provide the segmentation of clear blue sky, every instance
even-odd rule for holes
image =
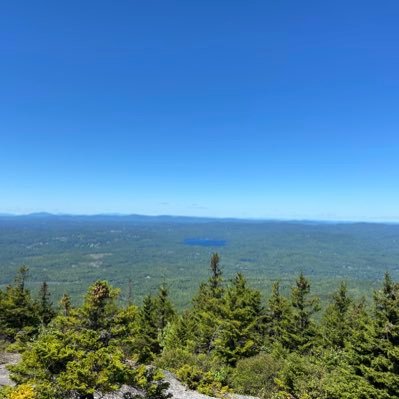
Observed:
[[[373,220],[399,220],[399,1],[204,1],[39,1],[8,0],[0,5],[0,212],[23,213],[41,211],[91,214],[105,212],[250,217]]]

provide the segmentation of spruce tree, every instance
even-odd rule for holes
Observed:
[[[223,302],[223,313],[220,322],[219,330],[214,337],[214,341],[215,351],[222,360],[228,364],[234,366],[239,359],[257,354],[260,350],[262,342],[262,336],[261,319],[263,310],[259,291],[249,288],[246,280],[242,274],[238,273],[233,281],[225,291]]]
[[[346,283],[341,281],[338,291],[333,294],[332,301],[330,305],[327,308],[324,314],[321,327],[324,344],[327,346],[332,346],[338,348],[343,349],[345,345],[345,341],[349,338],[351,321],[349,317],[349,312],[352,301],[348,295]]]
[[[149,295],[144,297],[142,306],[139,311],[138,322],[138,335],[135,344],[135,351],[138,353],[140,362],[147,362],[152,360],[154,356],[161,352],[161,347],[159,338],[159,334],[157,312],[155,301],[153,297]]]
[[[71,299],[69,295],[65,293],[62,297],[59,303],[61,307],[62,312],[64,316],[69,316],[72,307],[71,300]]]
[[[319,311],[319,298],[310,296],[310,284],[303,274],[302,272],[297,279],[291,293],[291,298],[292,314],[290,322],[290,349],[297,350],[301,352],[306,352],[313,344],[317,335],[317,327],[312,318],[315,313]]]
[[[213,253],[211,256],[210,264],[211,276],[209,282],[211,288],[214,293],[215,297],[216,296],[220,295],[220,289],[222,281],[222,271],[220,265],[220,257],[217,253]]]
[[[113,323],[113,319],[118,311],[116,303],[116,299],[119,295],[119,290],[111,287],[107,281],[96,281],[89,289],[87,294],[81,311],[82,311],[84,318],[83,322],[86,327],[93,330],[109,330],[110,325]]]
[[[10,341],[14,341],[18,334],[21,339],[25,336],[30,337],[36,334],[40,321],[35,304],[31,296],[30,292],[26,287],[26,280],[30,269],[23,265],[18,271],[15,278],[14,283],[6,287],[6,289],[1,298],[0,309],[0,331],[4,338]]]
[[[380,391],[392,398],[399,398],[399,283],[393,281],[387,272],[384,278],[383,286],[381,290],[375,292],[374,298],[375,310],[375,335],[371,352],[373,357],[365,374],[369,381]]]
[[[211,257],[210,264],[210,269],[211,275],[206,283],[202,283],[197,294],[193,300],[193,310],[192,314],[195,320],[197,328],[195,332],[196,352],[209,353],[214,347],[214,341],[220,329],[221,320],[223,316],[224,308],[224,301],[223,297],[225,290],[223,284],[223,274],[220,265],[220,258],[218,254],[214,253]]]
[[[155,309],[158,329],[161,334],[166,327],[169,322],[174,318],[175,312],[172,304],[169,298],[169,292],[167,287],[165,283],[164,283],[159,286],[157,297],[156,295],[155,300]]]
[[[53,308],[53,305],[50,298],[51,296],[48,286],[47,282],[43,282],[39,291],[39,297],[36,306],[38,315],[42,324],[47,326],[55,315],[55,312]]]
[[[290,334],[290,320],[292,316],[292,313],[288,299],[281,294],[280,289],[280,283],[277,281],[272,284],[272,292],[269,299],[264,319],[266,334],[266,345],[273,345],[278,343],[287,348],[291,345]]]

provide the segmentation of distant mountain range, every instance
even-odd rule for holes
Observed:
[[[230,221],[248,221],[243,219],[225,218],[221,219],[217,218],[203,217],[179,216],[163,215],[152,216],[135,214],[102,214],[88,215],[66,214],[55,214],[44,212],[33,213],[20,215],[12,214],[0,213],[0,219],[7,220],[13,219],[14,220],[58,220],[95,221],[110,221],[133,222],[152,222],[157,223],[161,222],[176,223],[205,223],[219,221],[227,222]]]
[[[361,223],[398,224],[395,222],[375,222],[369,221],[365,222],[357,221],[312,220],[304,219],[283,219],[229,218],[206,217],[188,216],[160,215],[155,216],[135,214],[117,214],[109,213],[89,215],[69,214],[55,214],[47,212],[35,212],[37,213],[23,214],[0,213],[0,220],[24,220],[31,221],[35,220],[64,221],[83,221],[94,222],[98,221],[148,223],[209,223],[213,222],[248,223],[280,223],[303,224],[311,225],[326,224],[346,224]]]

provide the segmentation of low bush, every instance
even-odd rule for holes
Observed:
[[[231,386],[235,392],[250,395],[256,396],[267,399],[271,398],[276,389],[275,379],[282,366],[281,360],[278,360],[269,354],[262,353],[255,356],[237,361],[236,367],[233,372],[231,378]]]

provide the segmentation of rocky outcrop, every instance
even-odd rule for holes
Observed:
[[[6,367],[7,365],[16,364],[20,360],[20,356],[19,354],[11,353],[0,353],[0,386],[9,385],[14,385],[12,381],[11,381],[9,377],[9,373]]]
[[[169,387],[168,392],[171,393],[173,398],[178,399],[212,399],[211,397],[188,389],[170,372],[164,371],[165,376],[165,380],[169,383]],[[234,394],[228,394],[225,398],[232,399],[259,399],[254,397]]]
[[[167,371],[164,371],[165,381],[169,383],[169,387],[167,392],[171,394],[173,399],[214,399],[211,397],[188,389],[171,373]],[[11,353],[0,353],[0,386],[7,385],[13,385],[13,383],[9,377],[9,373],[6,366],[12,364],[16,364],[20,359],[20,355]],[[142,391],[130,386],[124,385],[121,389],[115,392],[102,395],[98,393],[94,395],[95,399],[125,399],[126,397],[145,396],[145,392]],[[234,394],[226,395],[226,399],[259,399],[254,397]]]
[[[215,399],[211,397],[186,388],[173,374],[167,371],[164,371],[165,378],[164,380],[169,383],[169,387],[167,393],[172,394],[171,398],[176,399]],[[124,395],[128,394],[129,392],[132,396],[137,395],[141,395],[145,394],[132,387],[124,386],[120,390],[111,394],[107,394],[103,396],[97,395],[94,399],[124,399]],[[229,394],[224,397],[227,399],[259,399],[254,397],[234,394]]]

